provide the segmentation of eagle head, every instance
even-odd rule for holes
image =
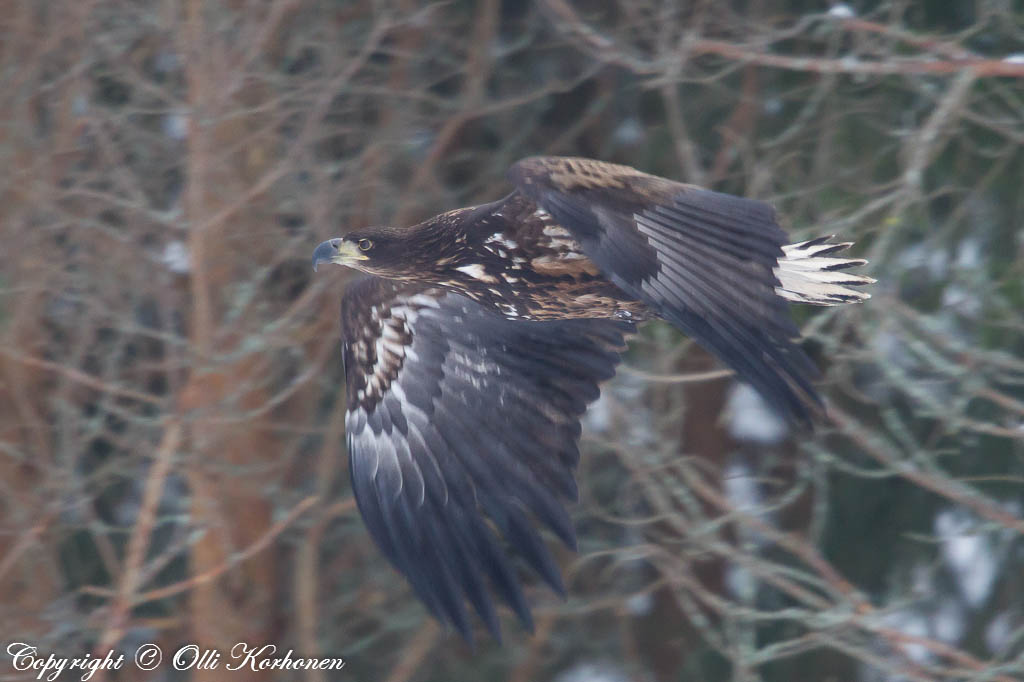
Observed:
[[[407,279],[416,272],[410,271],[408,238],[392,228],[380,227],[372,227],[352,232],[342,237],[330,239],[319,244],[313,252],[312,264],[315,271],[320,263],[336,263],[368,273],[391,279]]]

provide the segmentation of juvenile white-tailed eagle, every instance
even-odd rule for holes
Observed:
[[[340,263],[369,274],[350,285],[342,301],[343,354],[347,389],[347,440],[354,493],[372,537],[438,619],[470,638],[466,598],[496,638],[500,629],[487,584],[511,606],[528,629],[533,623],[512,564],[497,533],[557,592],[564,593],[559,571],[532,521],[540,521],[574,549],[574,529],[563,504],[578,497],[574,478],[581,414],[599,394],[599,383],[612,376],[634,324],[654,317],[668,321],[716,355],[791,422],[808,424],[822,406],[812,382],[817,369],[794,341],[800,336],[787,311],[789,301],[825,305],[862,301],[869,295],[850,288],[874,280],[844,271],[865,261],[832,257],[850,244],[829,242],[829,237],[788,245],[771,206],[646,174],[625,166],[581,158],[537,157],[518,161],[508,173],[517,190],[495,203],[448,212],[409,228],[372,227],[321,243],[314,251],[312,263]]]

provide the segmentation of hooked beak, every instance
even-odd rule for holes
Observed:
[[[368,256],[361,253],[355,243],[346,241],[340,238],[335,238],[323,242],[317,246],[312,255],[312,265],[315,272],[319,263],[335,263],[343,265],[350,265],[357,261],[368,260]]]

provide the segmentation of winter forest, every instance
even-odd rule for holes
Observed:
[[[0,21],[0,679],[47,679],[34,662],[125,656],[124,665],[95,670],[92,680],[275,680],[579,682],[1021,680],[1024,667],[1024,3],[1003,0],[8,0]],[[773,204],[792,242],[833,233],[876,281],[867,302],[835,308],[792,307],[829,413],[812,432],[796,431],[709,354],[662,321],[643,326],[582,423],[577,503],[569,506],[579,544],[573,553],[544,533],[566,585],[562,598],[523,566],[519,574],[536,624],[531,634],[502,606],[500,644],[479,627],[474,646],[439,625],[367,534],[350,487],[338,307],[352,271],[310,267],[310,252],[322,241],[368,225],[408,226],[447,210],[492,201],[510,192],[505,169],[530,155],[585,156]],[[226,668],[236,644],[274,645],[277,657],[344,660],[336,669]],[[206,669],[181,652],[220,652]],[[144,646],[163,652],[160,664],[138,665]],[[48,679],[82,679],[70,668]]]

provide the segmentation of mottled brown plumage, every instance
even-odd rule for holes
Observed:
[[[447,212],[409,228],[392,242],[387,228],[370,228],[353,232],[345,239],[357,241],[368,238],[372,243],[372,261],[355,265],[365,272],[389,279],[416,282],[453,290],[512,319],[537,320],[580,318],[646,318],[646,306],[632,299],[605,278],[596,264],[583,253],[577,240],[531,199],[518,192],[494,203]]]
[[[351,285],[342,302],[343,352],[347,381],[347,437],[354,492],[372,536],[437,618],[469,636],[466,598],[496,636],[499,628],[484,577],[528,626],[532,621],[513,569],[493,534],[492,525],[549,585],[562,592],[559,572],[527,513],[573,547],[573,528],[562,504],[574,498],[580,415],[599,394],[598,383],[612,375],[633,323],[657,317],[668,321],[711,350],[792,422],[807,423],[822,407],[812,383],[817,370],[793,340],[799,335],[787,312],[789,301],[831,306],[868,297],[848,287],[873,281],[844,270],[864,262],[831,257],[846,246],[823,238],[788,246],[770,205],[697,188],[618,165],[586,159],[538,157],[517,162],[508,173],[517,190],[497,202],[448,212],[409,228],[372,227],[318,245],[312,262],[339,262],[371,275]]]

